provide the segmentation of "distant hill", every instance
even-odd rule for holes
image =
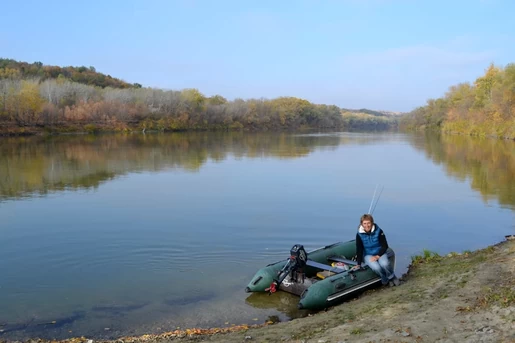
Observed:
[[[131,84],[124,81],[96,71],[94,67],[87,67],[83,66],[79,67],[64,67],[45,65],[41,62],[35,62],[31,64],[26,62],[22,62],[11,59],[0,58],[0,77],[5,76],[22,77],[20,78],[37,77],[43,79],[62,77],[78,83],[105,88],[106,87],[119,88],[123,89],[128,88],[141,88],[141,84]]]
[[[344,111],[354,113],[363,113],[375,116],[382,117],[391,117],[398,116],[403,114],[402,112],[384,111],[372,110],[364,108],[360,109],[341,109]]]

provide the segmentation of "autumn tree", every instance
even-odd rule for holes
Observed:
[[[22,126],[36,124],[39,118],[44,101],[40,95],[39,85],[35,82],[26,81],[22,81],[19,85],[19,89],[11,88],[11,94],[8,95],[7,104],[7,111],[18,124]]]
[[[473,84],[463,83],[450,87],[443,98],[428,100],[425,106],[417,108],[400,120],[401,127],[413,129],[418,128],[429,128],[441,130],[448,132],[456,132],[484,136],[488,135],[493,136],[515,138],[515,64],[509,64],[504,68],[497,67],[492,64],[485,70],[485,74],[477,78]]]
[[[474,106],[481,109],[490,104],[492,97],[492,92],[496,83],[500,81],[501,72],[500,69],[491,64],[486,71],[484,76],[477,78],[475,82],[475,101]]]

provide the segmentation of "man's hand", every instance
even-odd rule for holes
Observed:
[[[370,258],[372,259],[369,259],[373,262],[377,261],[380,257],[379,255],[376,255]]]

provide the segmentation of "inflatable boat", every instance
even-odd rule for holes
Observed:
[[[344,300],[346,296],[350,296],[366,288],[375,286],[381,283],[380,277],[364,263],[356,270],[350,270],[353,266],[357,265],[355,240],[340,242],[306,252],[303,245],[297,244],[291,248],[289,258],[268,265],[258,270],[245,289],[246,292],[267,292],[271,295],[278,291],[291,293],[300,297],[297,307],[301,309],[311,309],[315,310],[330,307]],[[395,269],[395,252],[388,247],[387,255]]]

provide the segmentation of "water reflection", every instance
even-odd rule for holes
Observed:
[[[5,138],[0,140],[0,200],[31,196],[45,195],[55,191],[86,189],[95,189],[102,183],[130,172],[148,171],[155,172],[166,169],[178,169],[197,173],[205,163],[223,161],[230,157],[237,159],[246,158],[264,158],[293,159],[307,156],[318,149],[334,149],[340,145],[353,144],[370,144],[406,138],[391,133],[383,134],[322,133],[318,134],[230,133],[217,133],[204,132],[196,133],[107,135],[63,136],[53,137]],[[448,175],[461,181],[471,180],[471,188],[480,192],[485,200],[497,199],[503,205],[515,208],[515,142],[493,139],[481,139],[464,136],[427,133],[423,135],[411,135],[407,138],[415,148],[424,152],[434,163],[444,165]]]
[[[467,136],[451,135],[443,135],[431,133],[427,133],[423,136],[411,136],[411,142],[414,147],[424,152],[426,156],[436,164],[444,166],[447,175],[463,182],[468,181],[472,189],[477,191],[481,194],[484,201],[496,200],[502,205],[508,208],[515,209],[515,141],[484,138],[472,138]]]
[[[265,158],[292,159],[307,156],[316,149],[333,149],[342,144],[368,144],[384,138],[379,135],[306,134],[298,135],[287,134],[245,133],[238,132],[226,133],[196,133],[150,134],[63,136],[53,137],[5,138],[0,140],[0,200],[30,196],[44,195],[56,191],[97,188],[100,184],[129,172],[148,171],[155,172],[166,169],[180,169],[184,171],[198,172],[207,161],[221,162],[231,156],[236,159],[247,158]]]

